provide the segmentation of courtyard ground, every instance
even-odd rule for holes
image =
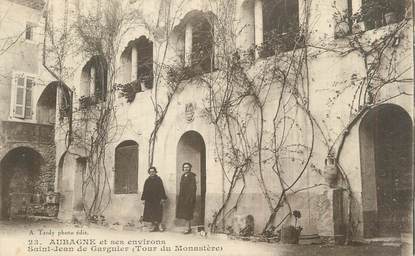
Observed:
[[[196,233],[189,235],[185,235],[178,232],[144,232],[136,230],[126,230],[120,226],[107,227],[74,225],[55,222],[5,222],[0,222],[0,256],[21,256],[25,255],[36,256],[64,256],[97,255],[101,256],[108,255],[124,256],[131,255],[143,255],[147,256],[158,255],[218,255],[291,256],[336,255],[345,256],[406,256],[411,255],[409,245],[400,246],[394,245],[368,244],[362,244],[354,246],[300,245],[285,245],[277,243],[270,243],[232,240],[222,235],[208,235],[204,237]]]

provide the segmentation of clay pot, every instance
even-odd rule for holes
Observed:
[[[335,159],[331,158],[327,158],[325,161],[325,166],[323,172],[323,176],[325,179],[325,180],[330,187],[333,188],[336,186],[338,174],[338,170],[337,168]]]
[[[346,21],[342,21],[338,23],[337,23],[335,27],[335,34],[336,38],[340,38],[344,37],[349,34],[350,30],[349,25]]]
[[[398,19],[396,13],[394,12],[389,12],[384,15],[384,16],[386,24],[389,24],[396,23]]]

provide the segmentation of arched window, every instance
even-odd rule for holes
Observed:
[[[299,31],[299,0],[246,0],[242,2],[239,10],[238,27],[238,47],[246,50],[253,45],[257,46],[256,57],[267,57],[273,55],[278,51],[283,52],[291,50],[297,47],[302,47],[303,43],[303,39]]]
[[[175,29],[180,44],[184,49],[179,53],[184,55],[183,56],[185,66],[191,68],[192,74],[196,75],[213,71],[214,65],[214,56],[215,52],[214,39],[213,15],[204,13],[200,11],[192,11],[187,14]]]
[[[56,110],[56,105],[57,85],[58,87],[57,81],[53,83],[49,84],[44,90],[39,98],[38,102],[37,103],[37,119],[38,123],[45,124],[54,124],[55,122]]]
[[[135,81],[139,82],[142,91],[146,89],[151,89],[153,86],[153,42],[146,38],[143,36],[130,42],[123,52],[121,56],[122,70],[121,69],[122,77],[122,82],[127,83]]]
[[[299,40],[298,36],[299,28],[299,5],[298,0],[262,0],[263,2],[263,52],[263,56],[269,56],[274,54],[276,50],[285,51],[292,50],[297,44]]]
[[[192,41],[191,62],[191,66],[198,71],[202,73],[210,72],[212,70],[213,66],[214,44],[213,43],[213,30],[211,24],[205,17],[201,16],[193,20],[193,21],[190,25],[192,26]]]
[[[121,143],[116,147],[115,152],[115,160],[114,183],[114,194],[134,194],[138,193],[138,144],[134,141],[129,140]]]
[[[92,101],[96,101],[105,100],[107,92],[107,64],[104,58],[99,56],[94,56],[86,63],[82,70],[81,79],[81,97],[85,99],[86,98],[92,99]]]

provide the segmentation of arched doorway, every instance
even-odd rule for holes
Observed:
[[[364,237],[385,236],[399,236],[401,232],[409,231],[411,222],[412,160],[412,120],[405,110],[396,105],[390,104],[385,104],[370,110],[364,117],[359,127],[361,160],[362,184],[362,200],[364,231]]]
[[[177,176],[176,182],[177,195],[179,194],[180,184],[180,180],[182,173],[182,166],[184,162],[188,162],[192,164],[192,170],[196,175],[197,186],[196,199],[196,206],[192,223],[193,225],[204,226],[205,212],[206,184],[206,152],[204,140],[200,134],[194,131],[188,131],[183,134],[180,139],[177,146],[177,161],[176,165],[177,171]]]
[[[56,106],[57,86],[58,82],[53,82],[46,87],[42,93],[37,103],[37,115],[36,113],[38,123],[45,124],[54,124],[55,122],[56,110]]]
[[[1,160],[0,167],[0,187],[1,185],[0,194],[1,218],[6,219],[15,217],[26,214],[26,206],[32,201],[33,194],[37,193],[41,193],[39,185],[39,177],[40,169],[44,162],[43,158],[39,153],[32,149],[27,147],[18,147],[7,153],[5,157]]]

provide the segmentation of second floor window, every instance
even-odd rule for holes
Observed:
[[[190,13],[185,16],[186,22],[182,23],[181,25],[184,31],[182,31],[184,40],[184,62],[186,67],[191,67],[193,75],[197,75],[210,72],[214,69],[214,57],[215,51],[214,40],[213,19],[211,19],[210,14],[207,14],[197,11]]]
[[[362,2],[361,5],[356,22],[364,22],[367,31],[368,30],[376,28],[400,21],[404,18],[405,6],[405,0],[357,0]],[[349,10],[354,8],[353,4],[360,4],[356,2],[356,0],[348,2],[349,6]]]
[[[299,24],[299,7],[298,0],[263,0],[263,15],[264,55],[267,56],[273,55],[275,51],[275,47],[279,47],[284,51],[293,49],[298,40]]]
[[[132,71],[138,72],[137,73],[137,79],[143,83],[145,87],[145,88],[150,89],[153,87],[153,43],[149,40],[145,38],[142,38],[139,42],[137,48],[138,52],[137,57],[138,57],[137,62],[137,69]]]
[[[33,102],[32,91],[35,84],[35,78],[30,76],[26,76],[25,74],[15,74],[13,78],[12,89],[12,112],[13,112],[12,116],[17,118],[26,119],[32,119],[33,113]]]
[[[107,92],[107,65],[105,59],[101,57],[93,56],[87,63],[82,70],[81,83],[81,97],[85,99],[87,98],[95,100],[105,100]]]
[[[211,25],[207,19],[203,17],[199,18],[192,25],[193,27],[192,32],[192,44],[191,65],[196,69],[202,73],[206,73],[211,71],[213,67],[213,56],[214,52],[213,39],[213,31]]]
[[[57,82],[53,82],[46,86],[46,87],[41,94],[38,100],[37,99],[36,110],[36,119],[38,123],[45,124],[53,124],[55,123],[56,113],[56,106],[57,102],[56,101],[58,88],[58,84]]]

